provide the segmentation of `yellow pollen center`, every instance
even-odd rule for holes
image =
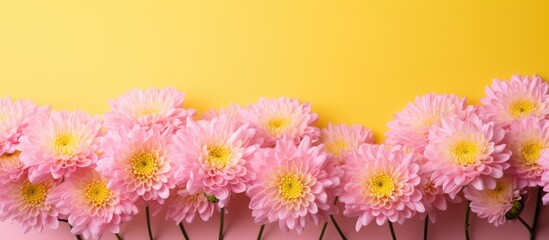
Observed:
[[[52,141],[52,146],[56,153],[60,155],[73,155],[75,150],[79,147],[79,142],[77,138],[72,134],[61,134],[57,136],[56,136],[53,142]]]
[[[287,128],[290,124],[291,123],[289,119],[288,118],[280,117],[278,118],[273,118],[268,121],[267,124],[268,129],[272,136],[273,135],[277,135]]]
[[[386,198],[392,195],[393,191],[395,190],[395,186],[393,181],[392,179],[388,174],[384,173],[380,173],[369,179],[367,185],[368,188],[371,196],[378,198]]]
[[[132,169],[132,173],[142,180],[151,178],[157,170],[157,155],[153,152],[146,151],[137,154],[133,156],[131,163]]]
[[[326,150],[330,153],[334,155],[339,155],[344,151],[350,148],[349,147],[347,143],[347,142],[342,139],[337,139],[326,145]]]
[[[478,145],[473,142],[469,141],[462,141],[458,143],[451,149],[451,153],[453,157],[455,162],[459,165],[466,166],[468,166],[476,162],[479,151],[480,150]]]
[[[220,146],[214,146],[216,145],[208,147],[208,155],[207,159],[210,166],[220,169],[225,167],[229,161],[231,156],[231,152],[227,148]]]
[[[543,147],[539,142],[535,142],[534,141],[530,142],[527,142],[521,146],[521,155],[523,160],[527,163],[532,164],[536,164],[541,155],[542,147]]]
[[[110,190],[109,190],[104,182],[96,180],[88,184],[84,190],[86,198],[90,204],[95,205],[93,206],[98,207],[105,206],[108,201],[110,198]]]
[[[512,102],[509,107],[509,111],[514,118],[520,118],[524,116],[528,115],[534,110],[535,106],[535,102],[531,100],[526,100],[520,99]]]
[[[487,189],[489,195],[495,198],[497,198],[503,194],[505,194],[507,191],[509,187],[509,183],[504,179],[499,179],[496,183],[496,187],[493,189]]]
[[[301,197],[303,193],[303,184],[299,178],[294,174],[288,174],[281,178],[279,182],[279,191],[286,200],[292,200]]]
[[[45,200],[47,195],[47,187],[45,183],[32,184],[29,180],[23,184],[21,191],[21,195],[25,203],[33,206],[37,206],[42,204]]]

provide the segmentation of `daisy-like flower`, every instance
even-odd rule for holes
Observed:
[[[2,155],[0,155],[0,183],[6,183],[10,181],[17,181],[23,174],[25,172],[23,163],[19,160],[20,152],[16,151],[13,153],[5,153]]]
[[[202,120],[197,122],[189,120],[186,130],[181,130],[176,133],[171,150],[172,159],[177,162],[178,168],[175,173],[175,178],[178,183],[186,184],[187,191],[191,194],[203,193],[215,196],[221,205],[234,193],[240,193],[245,191],[250,181],[254,179],[254,173],[248,170],[251,158],[260,145],[254,142],[256,131],[247,124],[242,125],[227,116],[222,116],[208,121]]]
[[[168,154],[168,147],[171,140],[169,135],[165,132],[161,134],[159,129],[155,128],[147,130],[136,125],[133,129],[129,130],[124,128],[110,131],[101,140],[101,148],[104,152],[97,163],[97,170],[109,180],[108,188],[119,189],[123,194],[127,194],[131,198],[141,198],[146,201],[152,200],[161,203],[169,197],[170,190],[176,186],[170,179],[173,174],[172,160]]]
[[[68,177],[79,168],[83,168],[93,166],[98,158],[99,136],[101,133],[101,120],[96,116],[91,116],[84,112],[80,111],[69,112],[65,111],[54,111],[50,114],[42,113],[35,114],[30,120],[29,126],[23,130],[23,135],[19,138],[20,143],[17,147],[17,150],[21,151],[20,158],[23,163],[29,170],[29,179],[33,181],[51,176],[56,179]]]
[[[425,149],[425,156],[428,160],[424,166],[433,170],[432,179],[436,186],[442,186],[443,191],[449,194],[451,198],[455,198],[456,194],[465,186],[470,184],[475,188],[479,190],[486,188],[493,189],[496,184],[496,179],[503,176],[503,170],[509,168],[508,162],[511,152],[506,149],[502,141],[505,134],[503,129],[496,126],[493,122],[487,123],[483,123],[477,115],[472,115],[467,120],[463,120],[457,117],[452,117],[443,120],[441,127],[434,127],[430,130],[429,137],[429,143]]]
[[[549,85],[538,76],[534,75],[531,79],[527,76],[514,75],[510,81],[502,81],[494,79],[491,87],[485,87],[486,97],[481,99],[482,106],[479,109],[480,116],[484,119],[489,121],[493,121],[505,128],[509,127],[512,122],[519,121],[524,118],[529,117],[533,117],[537,119],[546,119],[549,115]]]
[[[511,123],[510,129],[506,134],[505,141],[512,153],[510,161],[511,166],[510,171],[519,176],[521,181],[526,181],[528,186],[532,187],[544,184],[541,177],[546,170],[539,163],[543,149],[549,149],[549,120],[540,120],[536,118],[530,117],[518,122]]]
[[[488,221],[496,226],[502,224],[507,220],[513,219],[517,218],[523,208],[522,197],[526,192],[525,187],[520,185],[516,176],[510,175],[506,175],[496,180],[496,184],[494,189],[489,189],[479,190],[468,185],[464,190],[465,199],[466,198],[471,201],[470,206],[472,211],[478,214],[479,217],[488,219]]]
[[[173,88],[156,89],[152,88],[145,90],[133,89],[127,92],[122,96],[117,99],[109,100],[111,111],[105,114],[105,126],[109,129],[116,129],[123,127],[131,129],[135,124],[145,128],[150,128],[154,127],[172,132],[184,127],[187,118],[194,116],[195,111],[191,109],[186,109],[182,108],[184,98],[184,94]]]
[[[293,139],[287,138],[277,141],[275,148],[269,148],[257,152],[254,156],[254,163],[257,168],[257,178],[247,192],[251,199],[249,205],[256,223],[278,222],[281,229],[286,232],[294,228],[300,234],[308,222],[312,222],[316,225],[326,220],[329,214],[334,214],[336,210],[334,203],[336,189],[340,183],[338,171],[334,171],[335,164],[327,159],[327,155],[321,146],[312,146],[310,137],[305,137],[297,147]]]
[[[241,114],[241,113],[245,108],[244,109],[241,105],[235,104],[231,104],[226,108],[220,108],[219,110],[215,110],[213,109],[203,114],[202,115],[202,119],[205,120],[212,120],[213,118],[217,118],[223,115],[226,115],[231,118],[238,121],[243,121]]]
[[[25,174],[16,181],[10,181],[0,188],[0,219],[3,221],[10,219],[17,221],[22,225],[22,232],[26,233],[34,228],[40,233],[45,226],[56,230],[59,223],[57,218],[59,214],[55,207],[50,194],[56,185],[53,179],[50,178],[32,183],[27,179],[27,175]]]
[[[81,235],[86,239],[90,239],[99,240],[106,230],[113,233],[119,233],[119,229],[120,224],[128,221],[138,212],[137,208],[134,204],[134,201],[127,196],[114,189],[107,187],[107,179],[103,177],[93,170],[87,169],[79,172],[66,180],[52,191],[51,195],[56,207],[61,214],[68,217],[68,223],[74,227],[70,231],[76,235]]]
[[[18,143],[18,140],[24,128],[28,126],[29,122],[28,121],[32,115],[39,111],[45,112],[49,110],[49,107],[39,107],[29,100],[20,100],[12,101],[10,97],[0,98],[0,155],[6,154],[13,154]]]
[[[175,193],[171,194],[170,198],[166,202],[165,206],[167,209],[166,216],[166,220],[171,219],[177,224],[178,224],[184,221],[190,224],[194,220],[197,214],[204,222],[210,219],[216,209],[219,210],[218,206],[209,202],[205,194],[201,193],[190,194],[188,191],[183,188],[180,189],[177,189]]]
[[[258,137],[263,139],[262,147],[271,147],[275,145],[276,141],[285,137],[291,139],[297,144],[307,135],[313,142],[317,140],[320,134],[320,130],[312,125],[318,120],[318,114],[311,112],[311,105],[309,102],[302,104],[296,99],[285,97],[281,97],[277,99],[265,98],[262,97],[256,105],[250,105],[247,110],[242,111],[243,120],[251,124],[253,127],[258,129]]]
[[[372,130],[367,129],[361,125],[353,125],[351,126],[344,124],[333,125],[329,123],[328,127],[321,130],[320,143],[324,144],[329,156],[329,158],[341,164],[345,164],[345,157],[351,152],[357,149],[361,144],[366,143],[372,144],[374,141]]]
[[[356,225],[356,232],[363,226],[367,225],[374,219],[378,225],[383,225],[386,221],[402,223],[416,214],[426,211],[421,201],[422,195],[420,189],[419,165],[415,154],[411,152],[406,153],[399,145],[392,147],[383,145],[363,144],[354,152],[350,154],[344,167],[345,175],[345,187],[339,199],[345,204],[344,215],[349,216],[359,216]]]
[[[458,116],[465,118],[474,111],[474,106],[465,106],[466,98],[459,98],[458,96],[449,94],[444,95],[428,94],[421,97],[416,97],[415,102],[409,104],[401,111],[394,115],[395,120],[386,123],[390,130],[385,133],[387,139],[385,143],[395,145],[401,145],[410,148],[414,151],[419,153],[423,153],[425,147],[428,143],[428,136],[430,127],[435,126],[440,126],[441,119],[452,116]]]

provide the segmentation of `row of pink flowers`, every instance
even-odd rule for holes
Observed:
[[[119,233],[120,224],[130,221],[140,210],[151,208],[153,215],[165,207],[167,220],[190,223],[198,217],[206,222],[217,210],[223,212],[235,194],[246,194],[250,199],[249,206],[257,223],[261,224],[277,222],[281,230],[301,232],[308,224],[322,224],[338,212],[337,201],[344,206],[344,216],[357,217],[356,231],[374,221],[379,225],[396,222],[401,224],[415,216],[435,222],[437,211],[445,211],[449,202],[460,202],[463,195],[470,203],[471,210],[497,226],[518,216],[508,214],[522,204],[524,195],[529,188],[543,187],[549,192],[549,85],[537,76],[525,77],[515,75],[508,81],[496,80],[488,87],[480,106],[468,105],[465,98],[449,94],[428,94],[417,98],[401,111],[388,124],[385,143],[375,145],[372,131],[360,125],[330,124],[322,129],[315,126],[319,116],[311,110],[311,104],[287,97],[273,99],[263,98],[248,106],[231,105],[227,108],[208,112],[198,119],[194,110],[183,107],[184,94],[172,88],[139,90],[131,90],[119,98],[109,102],[111,110],[102,117],[90,115],[81,111],[54,111],[25,100],[0,99],[0,183],[6,187],[0,188],[0,219],[20,222],[25,233],[32,229],[57,228],[62,218],[72,226],[72,233],[88,239],[100,239],[104,232]],[[549,194],[542,199],[549,204]]]

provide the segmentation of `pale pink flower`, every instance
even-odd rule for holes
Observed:
[[[116,99],[109,101],[111,111],[105,114],[105,126],[109,129],[116,129],[122,127],[131,129],[135,124],[145,128],[151,128],[155,127],[161,129],[161,131],[166,131],[174,132],[179,129],[184,128],[187,118],[194,117],[195,111],[191,109],[185,109],[182,107],[184,99],[184,94],[173,88],[168,88],[160,89],[150,88],[145,90],[133,89],[127,92],[122,96]]]
[[[318,120],[318,114],[311,112],[311,105],[309,102],[302,104],[296,99],[285,97],[281,97],[277,99],[261,97],[257,104],[250,105],[247,110],[246,108],[242,113],[243,120],[251,124],[253,127],[258,129],[258,137],[264,140],[262,147],[271,147],[275,145],[276,141],[285,137],[294,141],[295,145],[299,143],[303,137],[308,136],[313,142],[317,141],[320,134],[320,130],[312,125]]]
[[[463,120],[457,117],[451,117],[447,119],[443,119],[441,126],[431,128],[429,136],[429,143],[425,149],[425,157],[429,160],[425,163],[425,167],[430,168],[433,172],[432,179],[437,187],[442,186],[443,191],[449,194],[451,198],[455,198],[456,194],[465,186],[470,184],[475,188],[479,190],[486,188],[493,189],[496,184],[496,179],[503,176],[503,171],[509,167],[508,161],[511,154],[506,148],[502,141],[505,134],[504,130],[496,126],[493,122],[487,123],[483,123],[478,116],[472,115],[469,119]]]
[[[220,209],[216,204],[209,202],[205,194],[202,192],[191,194],[183,188],[179,189],[176,188],[176,192],[172,193],[170,197],[166,202],[165,206],[167,209],[166,216],[166,220],[171,219],[178,224],[184,221],[188,223],[191,223],[197,215],[204,221],[208,221],[213,215],[215,209],[219,210]]]
[[[147,130],[136,125],[133,129],[129,130],[124,128],[110,131],[101,140],[101,148],[104,152],[97,164],[97,170],[104,176],[108,178],[108,188],[119,189],[123,193],[135,198],[141,197],[146,201],[152,200],[161,203],[169,197],[170,190],[176,186],[171,179],[173,172],[173,163],[168,153],[168,147],[171,141],[170,137],[167,132],[161,134],[159,129],[155,128]]]
[[[542,186],[543,184],[541,177],[546,170],[539,163],[543,149],[549,149],[549,120],[542,120],[532,117],[528,117],[521,121],[512,123],[509,130],[506,134],[505,141],[509,149],[512,153],[509,163],[511,164],[510,172],[519,176],[521,181],[526,181],[528,186],[532,187],[537,186]]]
[[[464,197],[470,201],[471,211],[477,213],[480,218],[487,218],[489,222],[497,226],[504,223],[508,219],[516,218],[516,216],[505,216],[518,204],[518,213],[519,215],[523,205],[522,195],[526,193],[525,187],[520,185],[516,176],[510,175],[506,175],[496,180],[496,184],[494,189],[488,189],[480,190],[473,188],[475,187],[468,186],[464,188]]]
[[[536,75],[531,78],[527,76],[513,75],[510,81],[502,81],[494,79],[491,87],[485,87],[486,97],[480,100],[482,104],[479,110],[480,116],[487,121],[493,121],[505,128],[509,127],[512,122],[519,121],[524,118],[529,117],[533,117],[539,120],[548,118],[549,114],[549,85]]]
[[[421,201],[422,195],[420,189],[419,165],[414,152],[405,152],[399,145],[392,147],[383,145],[363,144],[358,150],[350,154],[344,167],[345,175],[345,184],[343,192],[339,198],[345,205],[344,214],[351,217],[358,216],[355,228],[358,232],[362,226],[368,225],[374,219],[378,225],[383,225],[386,221],[402,223],[416,214],[426,211]]]
[[[26,233],[34,228],[40,233],[44,227],[48,227],[54,229],[58,227],[58,219],[59,214],[51,197],[51,192],[56,185],[53,179],[49,178],[32,183],[27,179],[26,173],[16,181],[7,182],[0,189],[0,217],[1,221],[11,219],[20,223],[22,227],[22,232]]]
[[[24,128],[28,126],[30,117],[38,111],[48,112],[49,107],[39,107],[29,100],[18,100],[14,101],[8,97],[0,98],[0,156],[6,153],[11,154],[15,152],[15,149],[19,141],[18,140]]]
[[[412,104],[411,102],[402,110],[394,115],[395,120],[388,122],[387,125],[389,129],[386,133],[386,144],[401,145],[409,148],[418,153],[423,153],[425,147],[429,142],[428,138],[430,126],[440,126],[442,119],[451,116],[458,116],[465,118],[474,111],[474,106],[465,106],[466,98],[459,98],[458,96],[449,94],[440,95],[434,94],[428,94],[420,97],[418,96]]]
[[[181,130],[176,133],[171,150],[172,157],[178,166],[175,173],[175,178],[179,183],[186,184],[186,189],[192,195],[203,192],[208,195],[212,195],[219,199],[221,204],[230,197],[232,193],[240,193],[246,191],[249,182],[256,177],[249,169],[250,160],[254,153],[260,146],[254,142],[256,131],[247,124],[243,125],[224,115],[209,121],[202,120],[196,122],[190,119],[185,130]]]
[[[228,117],[238,121],[243,121],[241,114],[241,113],[245,108],[244,109],[241,105],[235,104],[231,104],[226,108],[220,108],[219,110],[215,110],[213,109],[203,114],[202,115],[202,119],[205,120],[212,120],[213,118],[217,118],[223,115],[227,115]]]
[[[80,234],[86,239],[90,239],[99,240],[106,230],[113,233],[119,233],[121,223],[127,222],[136,214],[138,210],[134,202],[125,195],[114,189],[107,187],[107,179],[103,177],[93,170],[88,169],[80,171],[60,184],[51,194],[53,200],[58,211],[65,216],[68,216],[68,223],[74,227],[70,230],[74,234]]]
[[[30,120],[29,126],[23,130],[23,135],[19,138],[20,143],[17,147],[17,150],[21,151],[20,159],[29,171],[29,180],[34,181],[51,175],[56,179],[60,179],[64,177],[68,177],[79,168],[83,168],[93,166],[98,159],[99,143],[98,137],[101,133],[101,120],[96,116],[91,116],[84,112],[78,110],[73,112],[61,111],[54,111],[50,114],[42,113],[35,114]]]
[[[354,125],[350,126],[345,124],[332,125],[330,122],[327,128],[321,129],[320,143],[324,144],[325,148],[328,153],[329,158],[340,164],[345,164],[345,159],[348,154],[357,149],[362,143],[374,143],[373,134],[371,130],[366,128],[361,125]]]
[[[327,159],[327,155],[321,146],[312,146],[310,137],[305,137],[297,147],[292,138],[284,138],[276,143],[275,147],[258,151],[254,156],[254,164],[257,170],[257,178],[247,192],[251,199],[249,205],[256,223],[278,222],[280,228],[286,232],[294,228],[299,234],[310,221],[316,225],[327,220],[328,216],[337,212],[334,202],[337,189],[340,183],[338,171],[334,171],[335,164]]]
[[[19,160],[20,152],[16,151],[12,153],[5,153],[2,155],[0,155],[0,184],[5,184],[10,181],[17,181],[23,174],[25,172],[23,163]]]

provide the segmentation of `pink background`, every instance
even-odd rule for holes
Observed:
[[[254,223],[250,211],[247,207],[249,201],[245,195],[239,195],[232,200],[230,212],[225,216],[225,239],[256,239],[260,225]],[[491,225],[484,219],[477,218],[475,214],[471,212],[471,222],[470,233],[472,239],[493,239],[504,240],[529,239],[528,231],[518,222],[510,222],[498,227]],[[465,203],[451,205],[447,211],[440,213],[436,223],[429,228],[429,239],[442,239],[446,240],[459,239],[464,239],[464,225]],[[70,234],[68,225],[60,222],[60,226],[57,230],[45,229],[41,234],[32,231],[24,235],[20,233],[20,224],[7,222],[0,223],[1,239],[19,240],[26,239],[42,239],[71,240],[76,238]],[[354,229],[356,219],[339,216],[335,217],[349,240],[360,239],[390,239],[390,233],[387,225],[377,226],[375,223],[363,228],[357,233]],[[279,230],[278,225],[276,223],[267,225],[263,235],[263,239],[318,239],[322,227],[309,225],[300,236],[295,232],[285,233]],[[204,239],[217,239],[219,223],[218,213],[209,222],[203,222],[199,220],[185,226],[191,240]],[[164,222],[164,214],[162,213],[152,219],[155,240],[163,240],[184,239],[178,228],[172,221]],[[141,213],[128,223],[121,227],[121,236],[126,240],[148,240],[145,216]],[[422,239],[423,229],[423,222],[415,218],[402,225],[395,224],[395,232],[399,240],[411,240]],[[549,206],[542,206],[538,228],[537,239],[549,239]],[[534,202],[535,191],[530,191],[530,198],[522,215],[523,219],[530,223],[533,215],[535,200]],[[324,239],[329,240],[335,240],[340,239],[334,227],[330,224],[327,229]],[[109,240],[115,240],[115,236],[107,232],[102,239]]]

